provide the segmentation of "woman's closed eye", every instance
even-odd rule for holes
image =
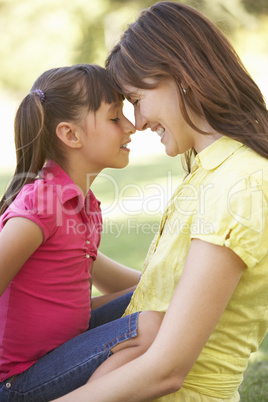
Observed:
[[[115,118],[111,119],[112,121],[117,122],[121,119],[118,117]]]
[[[126,96],[126,98],[133,106],[137,105],[139,100],[137,98],[136,100],[133,98],[129,96]]]

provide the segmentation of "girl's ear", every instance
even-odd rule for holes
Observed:
[[[56,134],[61,141],[67,146],[71,148],[75,148],[78,149],[82,147],[81,138],[80,140],[79,130],[77,130],[77,127],[72,123],[62,122],[57,125],[56,130]]]

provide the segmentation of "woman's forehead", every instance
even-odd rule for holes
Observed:
[[[125,84],[124,86],[123,84],[122,90],[124,94],[127,98],[128,95],[130,97],[138,92],[138,88],[135,87],[131,85]]]

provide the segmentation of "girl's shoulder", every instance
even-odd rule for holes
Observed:
[[[37,178],[36,180],[23,186],[22,190],[19,193],[13,202],[10,207],[14,204],[16,206],[28,210],[32,210],[32,212],[39,212],[44,209],[44,205],[50,200],[50,203],[56,195],[56,188],[52,183],[48,183],[46,180]]]
[[[10,218],[21,217],[28,219],[36,223],[41,229],[45,239],[55,232],[56,228],[57,214],[56,215],[57,207],[57,193],[54,186],[41,179],[37,179],[31,183],[24,185],[23,187],[15,199],[8,207],[4,213],[0,216],[0,231]]]

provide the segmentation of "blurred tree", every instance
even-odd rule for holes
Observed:
[[[32,84],[33,78],[40,74],[44,69],[63,64],[71,63],[71,51],[78,39],[78,31],[76,26],[73,22],[71,9],[64,0],[57,0],[57,2],[50,0],[45,1],[43,0],[38,1],[26,0],[22,2],[19,0],[0,1],[0,33],[1,37],[0,48],[1,65],[0,72],[0,82],[6,87],[14,89],[23,89],[28,88]]]
[[[268,1],[266,0],[242,0],[242,2],[245,8],[248,12],[257,14],[258,15],[268,14]]]
[[[39,75],[43,70],[57,66],[85,62],[103,64],[109,49],[113,46],[127,25],[135,19],[139,10],[148,7],[157,1],[151,0],[78,0],[71,2],[60,0],[0,0],[0,56],[1,60],[0,73],[0,87],[24,91],[29,89],[33,82],[33,78]],[[267,0],[182,0],[182,2],[189,4],[199,9],[216,23],[227,35],[232,36],[237,29],[255,27],[259,24],[261,16],[267,12]]]

